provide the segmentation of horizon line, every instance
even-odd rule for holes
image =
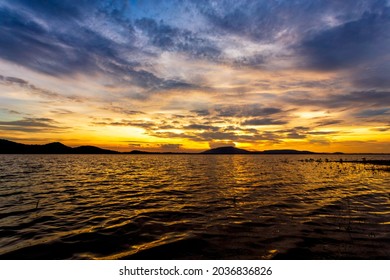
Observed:
[[[181,151],[147,151],[139,149],[135,149],[123,152],[114,150],[101,148],[98,146],[92,145],[70,146],[66,145],[59,141],[56,141],[43,144],[27,144],[19,142],[12,141],[7,139],[0,139],[0,141],[4,141],[19,145],[30,147],[43,147],[47,146],[51,144],[59,144],[66,148],[73,149],[84,149],[88,148],[93,149],[98,149],[87,153],[92,154],[158,154],[195,154],[193,155],[202,154],[230,154],[228,153],[218,153],[217,149],[218,150],[232,148],[238,151],[242,151],[242,153],[229,153],[232,154],[253,154],[251,155],[261,154],[265,155],[270,154],[287,154],[292,155],[313,154],[336,155],[390,155],[390,152],[379,153],[371,152],[355,152],[351,153],[343,152],[315,152],[307,150],[287,149],[278,149],[256,150],[249,150],[241,148],[236,147],[232,145],[227,145],[200,151],[198,152],[191,152],[183,150]],[[55,152],[51,153],[45,152],[41,154],[66,154],[68,153],[57,153]],[[12,153],[5,153],[0,150],[0,154],[14,154]],[[35,152],[34,153],[30,152],[25,154],[40,154]],[[207,153],[210,151],[217,151],[214,153]],[[67,154],[71,154],[71,151]],[[76,154],[81,154],[79,153],[73,153]]]

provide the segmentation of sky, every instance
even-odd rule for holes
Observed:
[[[40,144],[58,141],[70,146],[91,145],[122,151],[138,150],[153,151],[199,151],[222,146],[234,146],[250,150],[291,149],[325,152],[390,153],[390,0],[325,0],[189,1],[183,0],[161,1],[126,1],[0,0],[0,138],[28,144]]]

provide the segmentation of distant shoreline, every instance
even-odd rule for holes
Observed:
[[[93,146],[81,146],[73,148],[65,145],[59,142],[55,142],[41,145],[25,144],[15,142],[3,139],[0,139],[0,154],[122,154],[120,155],[127,154],[140,155],[144,154],[157,155],[229,155],[341,155],[390,155],[390,153],[344,153],[340,152],[328,153],[295,150],[291,149],[274,150],[254,151],[250,151],[230,146],[221,147],[208,150],[201,152],[151,152],[139,150],[134,150],[127,152],[122,152],[100,148]]]

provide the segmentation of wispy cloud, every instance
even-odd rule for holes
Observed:
[[[24,118],[19,120],[13,121],[0,121],[0,130],[9,131],[33,132],[44,132],[50,130],[50,132],[59,132],[63,131],[68,128],[64,127],[58,126],[56,121],[52,119],[46,118]]]
[[[37,95],[46,99],[53,99],[66,100],[76,102],[82,102],[83,100],[84,99],[78,96],[70,96],[64,95],[45,89],[38,87],[23,79],[22,79],[15,77],[9,77],[0,75],[0,84],[2,84],[7,86],[14,85],[12,86],[17,86],[26,90],[27,90],[28,93],[32,94]]]

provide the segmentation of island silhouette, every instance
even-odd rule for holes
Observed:
[[[41,145],[24,144],[2,139],[0,139],[0,154],[319,154],[311,151],[300,151],[291,149],[277,150],[251,151],[231,146],[226,146],[210,149],[199,153],[177,152],[151,152],[138,150],[134,150],[127,152],[122,152],[105,149],[93,146],[81,146],[73,148],[65,145],[59,142],[55,142]]]
[[[59,142],[55,142],[41,145],[33,145],[23,144],[3,139],[0,139],[0,154],[120,154],[120,152],[104,149],[99,148],[94,146],[82,146],[74,148],[65,145]]]

